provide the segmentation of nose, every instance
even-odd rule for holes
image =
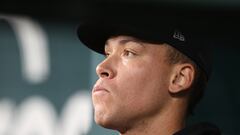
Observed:
[[[96,72],[99,78],[101,78],[112,79],[114,76],[113,63],[110,61],[112,60],[106,59],[105,60],[98,64],[98,66],[96,68]]]

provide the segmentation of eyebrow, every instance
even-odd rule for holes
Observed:
[[[123,44],[123,45],[128,43],[129,42],[135,42],[144,47],[143,42],[141,42],[141,40],[134,38],[130,38],[126,39],[123,39],[119,41],[119,44]],[[109,41],[107,41],[105,45],[106,48],[109,44]]]

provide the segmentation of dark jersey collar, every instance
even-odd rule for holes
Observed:
[[[179,131],[172,135],[221,135],[220,131],[218,127],[210,123],[206,122],[200,122],[202,123],[195,124],[187,127]]]

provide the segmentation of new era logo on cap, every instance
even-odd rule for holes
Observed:
[[[183,34],[181,34],[183,33],[178,30],[175,30],[173,35],[173,39],[174,37],[176,39],[184,42],[185,40],[185,38]]]

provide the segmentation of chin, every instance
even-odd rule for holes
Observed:
[[[115,125],[117,124],[114,124],[115,122],[107,116],[101,115],[101,117],[96,115],[95,113],[95,123],[105,128],[116,130],[117,128]]]
[[[107,124],[108,122],[107,123],[108,119],[107,121],[105,114],[106,116],[106,113],[102,111],[96,110],[95,111],[94,116],[95,122],[99,125],[103,126]]]
[[[96,124],[100,125],[100,126],[108,129],[115,130],[121,133],[125,133],[126,132],[128,128],[126,122],[124,125],[120,120],[119,122],[116,118],[110,119],[109,117],[107,118],[99,118],[95,116],[95,120]]]
[[[109,121],[105,119],[95,118],[95,120],[96,124],[97,124],[105,128],[112,129],[111,126],[112,128],[111,124],[112,125],[110,121],[109,123]]]
[[[95,117],[94,115],[95,122],[99,125],[105,125],[110,122],[107,121],[109,121],[106,117],[106,113],[103,112],[99,112],[95,111]]]

